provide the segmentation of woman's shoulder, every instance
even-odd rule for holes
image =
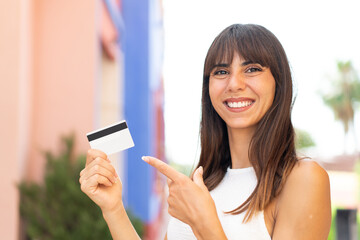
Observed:
[[[319,184],[325,184],[329,183],[329,178],[328,174],[325,169],[316,162],[312,160],[304,159],[305,160],[300,160],[296,163],[294,167],[290,173],[286,182],[285,181],[284,190],[287,188],[310,187],[310,186],[315,187]]]
[[[319,164],[314,161],[306,160],[299,160],[294,167],[289,175],[279,196],[277,207],[276,221],[278,226],[275,234],[279,236],[289,234],[286,229],[297,229],[298,234],[307,229],[311,229],[313,236],[324,236],[328,233],[328,229],[330,226],[331,217],[330,198],[330,186],[329,177],[327,173]],[[310,226],[323,226],[316,230]],[[305,235],[310,236],[310,232]],[[322,237],[315,239],[324,239]]]
[[[276,204],[275,212],[277,212],[284,207],[280,206],[288,205],[298,201],[305,201],[320,194],[326,195],[330,189],[330,183],[328,174],[325,169],[321,167],[318,163],[312,160],[302,159],[298,160],[288,176],[280,193],[276,199]]]
[[[310,160],[300,160],[297,162],[287,178],[282,191],[279,198],[292,199],[290,198],[298,198],[300,194],[301,196],[311,194],[321,194],[320,190],[329,189],[330,186],[328,174],[325,169],[320,166],[317,162]],[[287,197],[280,196],[282,195]]]

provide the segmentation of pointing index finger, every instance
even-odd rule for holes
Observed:
[[[173,181],[175,181],[180,178],[181,178],[183,174],[181,173],[180,173],[170,166],[164,162],[156,158],[148,156],[143,156],[142,159],[143,160],[149,164],[154,167],[167,177]]]

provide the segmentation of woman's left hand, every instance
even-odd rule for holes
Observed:
[[[194,233],[199,238],[206,239],[205,235],[207,235],[211,232],[216,235],[220,233],[222,236],[223,232],[216,210],[215,204],[207,188],[203,181],[203,168],[199,167],[193,175],[193,180],[181,173],[180,173],[170,166],[158,159],[151,157],[142,157],[143,160],[157,169],[168,178],[169,193],[168,202],[169,206],[168,211],[170,215],[191,226]]]

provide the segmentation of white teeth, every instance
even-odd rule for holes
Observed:
[[[252,104],[252,101],[245,101],[241,102],[227,102],[227,105],[231,108],[239,108],[248,106]]]

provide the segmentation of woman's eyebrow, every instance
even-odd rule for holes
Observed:
[[[217,67],[229,67],[230,65],[231,64],[223,63],[218,63],[220,64],[215,64],[212,69],[213,69]]]
[[[228,67],[231,65],[227,63],[218,63],[220,64],[216,64],[211,68],[213,69],[219,67]],[[245,61],[241,63],[241,66],[246,66],[250,64],[256,64],[256,62],[249,60],[250,61]]]
[[[245,66],[251,64],[255,64],[255,62],[251,61],[246,61],[242,63],[241,62],[241,66]]]

